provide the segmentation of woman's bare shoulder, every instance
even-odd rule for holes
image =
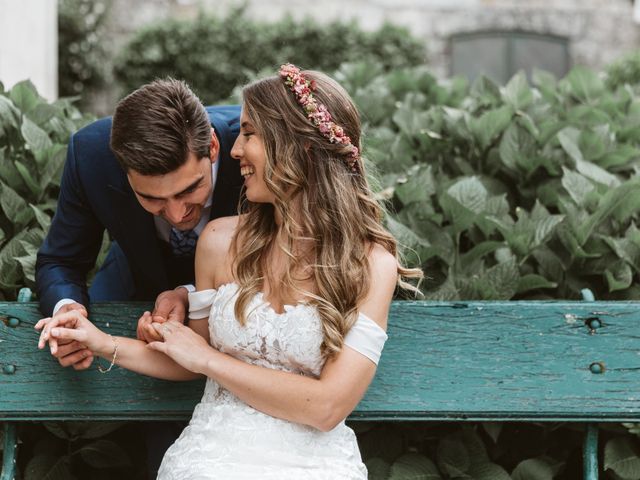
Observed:
[[[206,252],[212,251],[219,252],[228,252],[232,240],[239,222],[239,216],[217,218],[211,221],[206,225],[200,236],[198,243],[198,248]]]

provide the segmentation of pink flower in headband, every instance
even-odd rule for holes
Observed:
[[[309,81],[301,72],[299,68],[294,65],[289,63],[281,66],[280,71],[280,75],[284,80],[285,83],[295,95],[298,102],[302,107],[307,116],[318,129],[322,135],[329,139],[330,143],[341,144],[350,148],[347,165],[353,172],[357,172],[357,161],[359,157],[359,149],[351,143],[350,137],[345,134],[343,128],[334,123],[331,115],[324,104],[317,102],[312,92],[316,89],[315,81]]]

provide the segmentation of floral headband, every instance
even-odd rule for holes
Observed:
[[[343,145],[350,148],[350,152],[348,155],[347,165],[353,172],[357,172],[357,161],[359,157],[359,149],[351,143],[350,137],[345,134],[343,128],[332,121],[332,116],[328,111],[326,106],[316,100],[312,92],[316,89],[315,81],[309,81],[301,72],[299,68],[292,64],[288,64],[282,65],[279,72],[285,83],[295,95],[298,102],[303,108],[306,115],[318,129],[331,143]]]

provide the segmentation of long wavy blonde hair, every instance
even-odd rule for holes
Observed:
[[[322,354],[330,357],[341,350],[344,337],[357,319],[357,306],[367,293],[372,280],[369,272],[368,253],[373,244],[379,244],[398,258],[397,242],[382,226],[383,210],[374,197],[368,183],[362,158],[358,160],[357,173],[353,173],[347,165],[348,150],[344,145],[330,143],[308,119],[292,93],[279,77],[270,77],[253,83],[243,88],[243,108],[263,141],[266,155],[264,181],[277,200],[274,205],[245,202],[241,209],[244,215],[232,243],[234,275],[240,286],[234,312],[241,323],[245,323],[248,304],[255,294],[263,290],[266,281],[272,290],[283,293],[285,297],[304,298],[317,307],[323,326]],[[304,75],[316,83],[315,98],[327,107],[335,122],[343,128],[354,146],[360,148],[360,121],[358,112],[348,94],[337,82],[320,72],[304,71]],[[285,259],[284,275],[274,278],[270,271],[270,257],[274,249],[280,249]],[[398,260],[399,287],[416,290],[402,279],[422,277],[420,269],[406,269]],[[316,291],[308,291],[300,287],[302,281],[310,280]]]

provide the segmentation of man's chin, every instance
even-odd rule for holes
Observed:
[[[174,224],[170,222],[171,226],[177,229],[178,230],[183,231],[190,230],[196,227],[200,220],[201,219],[197,218],[186,222],[182,222],[178,224]]]

